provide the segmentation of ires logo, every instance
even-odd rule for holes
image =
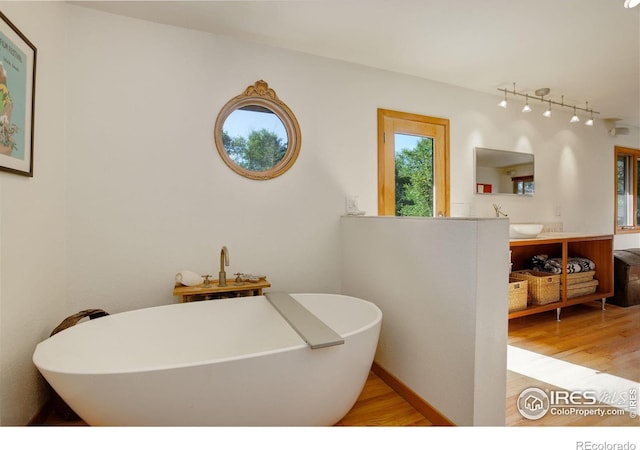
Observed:
[[[549,410],[551,404],[549,397],[546,392],[538,388],[527,388],[521,392],[517,400],[517,408],[521,415],[526,418],[532,420],[536,420],[545,416]]]
[[[581,390],[577,391],[559,390],[544,390],[533,387],[522,391],[517,400],[517,408],[521,415],[530,420],[536,420],[540,419],[549,413],[553,415],[577,415],[584,416],[597,415],[601,416],[622,415],[629,411],[631,418],[636,418],[637,408],[637,391],[634,387],[627,392],[608,393],[604,392],[599,394],[594,390]]]
[[[597,394],[595,391],[576,391],[572,392],[559,390],[554,392],[553,390],[548,392],[550,403],[554,406],[591,406],[596,405],[598,401]]]

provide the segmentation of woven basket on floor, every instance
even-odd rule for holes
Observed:
[[[108,313],[100,309],[86,309],[66,318],[51,332],[50,337],[70,327],[75,325],[83,319],[87,318],[94,319],[108,315]],[[53,388],[51,388],[51,401],[53,410],[56,412],[57,416],[66,421],[75,421],[80,419],[78,415],[70,408]]]

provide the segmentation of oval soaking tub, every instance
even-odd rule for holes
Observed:
[[[380,331],[382,312],[374,304],[357,298],[330,294],[291,294],[296,300],[340,335],[345,344],[312,350],[263,296],[185,303],[148,308],[115,314],[84,322],[56,334],[37,345],[32,361],[53,388],[84,421],[91,425],[120,426],[298,426],[331,425],[339,421],[352,407],[364,386],[372,363]]]

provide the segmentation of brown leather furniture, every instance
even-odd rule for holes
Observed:
[[[631,248],[633,249],[617,250],[614,251],[614,297],[607,301],[620,306],[631,306],[640,304],[640,248]]]

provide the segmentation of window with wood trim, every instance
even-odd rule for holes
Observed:
[[[378,109],[378,183],[379,215],[416,216],[448,216],[450,212],[449,197],[449,120],[445,119],[395,111]]]
[[[639,224],[640,220],[638,207],[639,187],[638,181],[640,170],[640,150],[615,146],[615,155],[615,229],[616,233],[635,233],[640,232],[640,228]]]
[[[534,195],[534,178],[531,174],[527,176],[512,177],[513,189],[513,194],[526,195]]]

